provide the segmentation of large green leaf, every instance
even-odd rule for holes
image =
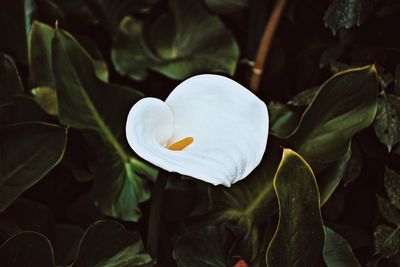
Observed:
[[[272,183],[275,171],[279,163],[280,146],[287,145],[300,149],[302,156],[313,160],[314,166],[319,167],[329,167],[317,176],[321,194],[321,202],[325,203],[338,185],[344,175],[350,156],[350,142],[353,135],[358,131],[372,123],[376,111],[377,83],[374,68],[366,68],[350,70],[336,75],[325,83],[319,90],[311,105],[304,113],[295,133],[287,139],[280,139],[270,135],[266,154],[258,168],[245,179],[228,189],[222,188],[210,188],[211,197],[214,208],[212,218],[223,221],[233,221],[248,231],[250,226],[258,221],[265,222],[268,218],[267,214],[272,215],[276,208],[275,197],[273,190]],[[279,118],[273,118],[276,124]]]
[[[47,238],[40,234],[35,232],[22,232],[15,235],[6,241],[0,248],[0,261],[2,267],[54,267],[53,251],[50,242]]]
[[[134,267],[150,267],[154,265],[154,261],[145,251],[139,235],[135,233],[126,230],[123,225],[113,221],[98,221],[90,226],[86,231],[80,242],[79,249],[75,261],[72,265],[72,267],[87,267],[100,266],[115,267],[119,266]]]
[[[0,211],[4,210],[21,194],[37,182],[55,166],[59,163],[63,155],[66,143],[66,130],[61,127],[49,124],[37,122],[22,123],[4,126],[0,128]]]
[[[177,238],[174,246],[173,255],[178,267],[228,267],[227,262],[226,255],[222,245],[222,238],[218,230],[218,228],[210,226],[195,232],[190,232]]]
[[[155,170],[143,163],[129,156],[124,150],[121,140],[125,142],[124,135],[125,121],[129,109],[142,95],[132,89],[105,83],[96,77],[92,60],[71,35],[61,30],[56,30],[52,42],[52,64],[56,82],[60,122],[64,124],[80,129],[94,130],[101,138],[104,143],[101,147],[102,159],[94,181],[94,194],[95,202],[105,214],[127,220],[138,220],[141,214],[137,204],[149,199],[149,191],[144,180],[137,173],[146,174],[153,177],[156,175]]]
[[[11,101],[12,97],[23,94],[23,88],[21,80],[19,76],[18,71],[13,60],[8,56],[0,53],[0,104],[5,103]]]
[[[224,26],[217,16],[210,14],[202,5],[201,1],[170,0],[170,12],[160,17],[150,25],[146,32],[141,22],[128,16],[120,23],[120,30],[116,37],[112,53],[112,58],[117,71],[134,79],[144,79],[147,73],[146,69],[151,69],[159,72],[170,78],[180,80],[187,78],[193,75],[205,72],[221,72],[233,74],[235,70],[239,52],[238,47],[232,35]]]
[[[350,142],[354,134],[367,127],[373,122],[377,108],[377,83],[376,70],[374,66],[367,66],[367,67],[352,69],[336,74],[322,85],[310,106],[305,111],[295,132],[287,141],[290,147],[297,151],[313,167],[315,171],[319,171],[320,167],[340,159],[349,151],[350,146]]]
[[[324,251],[324,258],[326,263],[328,267],[362,267],[358,261],[354,255],[350,246],[344,238],[335,232],[331,229],[325,226],[325,238],[326,236]]]
[[[324,232],[320,209],[320,197],[316,181],[313,173],[309,165],[295,152],[289,149],[284,149],[282,159],[275,176],[274,181],[274,186],[279,204],[279,222],[274,236],[269,245],[267,252],[267,263],[268,267],[273,267],[320,266],[323,261],[324,238]]]
[[[210,188],[210,197],[213,208],[209,218],[216,221],[228,222],[236,226],[239,226],[242,231],[247,232],[251,230],[252,226],[264,223],[274,214],[277,209],[276,197],[273,188],[273,179],[280,160],[281,145],[284,141],[270,135],[267,151],[260,165],[244,180],[233,185],[229,188],[217,187]],[[340,182],[344,175],[350,155],[348,152],[343,158],[332,164],[318,175],[318,186],[321,192],[321,204],[326,203]]]
[[[380,141],[386,145],[390,151],[393,146],[400,141],[400,97],[390,94],[384,96],[378,100],[378,111],[374,122],[374,126],[376,134]]]

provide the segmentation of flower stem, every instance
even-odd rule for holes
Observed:
[[[256,56],[255,63],[252,69],[252,73],[250,81],[250,89],[254,92],[258,91],[265,63],[275,32],[280,20],[283,11],[287,0],[277,0],[276,4],[268,21],[265,28],[263,36],[261,40],[259,48]]]
[[[153,188],[152,195],[148,227],[147,242],[147,247],[148,251],[153,258],[157,259],[158,255],[160,235],[160,224],[162,209],[163,197],[166,184],[169,176],[169,172],[162,170],[160,170],[158,174],[154,189]]]

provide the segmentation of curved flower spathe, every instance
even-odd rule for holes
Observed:
[[[267,141],[269,121],[267,107],[263,102],[247,89],[231,79],[217,75],[205,74],[192,77],[184,81],[174,89],[165,101],[150,97],[142,99],[133,106],[128,115],[126,127],[127,140],[132,148],[139,156],[157,166],[170,172],[175,172],[193,177],[215,185],[221,184],[228,186],[244,178],[255,169],[260,162],[265,151]]]

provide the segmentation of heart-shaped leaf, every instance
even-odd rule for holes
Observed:
[[[145,182],[137,173],[144,173],[153,177],[157,174],[155,170],[143,163],[129,156],[124,150],[121,140],[125,142],[124,133],[125,120],[130,107],[141,97],[140,93],[129,88],[107,84],[96,77],[92,60],[86,52],[71,35],[57,28],[54,35],[52,43],[52,62],[57,90],[59,113],[59,117],[62,123],[79,129],[94,130],[101,138],[104,144],[101,148],[102,157],[100,165],[96,173],[94,183],[94,192],[95,202],[105,214],[123,219],[136,221],[141,215],[138,204],[148,199],[150,195]]]
[[[235,70],[239,52],[238,47],[232,35],[224,26],[217,16],[210,14],[202,5],[200,0],[189,1],[181,0],[170,0],[170,11],[152,24],[146,32],[141,22],[131,17],[127,17],[121,22],[119,32],[116,36],[112,53],[113,62],[116,68],[121,74],[128,75],[132,78],[140,80],[146,77],[147,69],[151,69],[159,72],[172,79],[181,80],[202,72],[224,72],[232,75]]]

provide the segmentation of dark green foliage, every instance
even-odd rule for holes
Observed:
[[[323,262],[324,232],[322,218],[320,212],[320,198],[316,181],[313,173],[309,165],[296,153],[288,149],[284,149],[282,159],[274,178],[274,188],[278,199],[279,207],[279,222],[275,233],[269,245],[267,252],[267,264],[269,267],[321,266]]]
[[[287,1],[265,66],[257,96],[268,105],[270,123],[267,150],[259,166],[246,178],[230,187],[214,186],[180,175],[170,175],[166,186],[154,190],[158,169],[141,159],[130,149],[125,136],[126,117],[130,108],[145,95],[164,99],[179,82],[196,74],[215,73],[228,76],[248,87],[253,63],[265,25],[276,1],[246,0],[4,0],[0,5],[0,266],[11,267],[93,267],[98,266],[117,267],[232,267],[239,262],[255,267],[327,266],[331,267],[400,266],[400,39],[397,27],[400,23],[400,5],[397,0],[377,0]],[[161,201],[155,209],[159,214],[149,216],[153,199]]]
[[[146,78],[147,68],[157,71],[172,79],[183,80],[195,74],[205,72],[220,72],[233,75],[238,59],[238,46],[232,35],[224,26],[218,17],[206,11],[199,0],[190,1],[180,0],[169,0],[170,11],[162,16],[149,26],[149,31],[145,31],[143,22],[131,17],[127,17],[122,20],[115,40],[112,52],[113,62],[117,70],[122,74],[138,80]]]

